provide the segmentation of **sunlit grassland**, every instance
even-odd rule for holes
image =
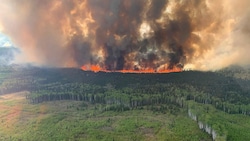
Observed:
[[[34,105],[28,103],[25,98],[26,92],[10,94],[0,96],[0,140],[21,140],[25,141],[34,140],[82,140],[105,140],[109,141],[116,140],[120,141],[131,140],[146,140],[150,141],[159,140],[181,140],[185,141],[190,140],[211,140],[211,138],[205,133],[200,130],[199,129],[195,122],[186,116],[186,112],[182,111],[175,115],[167,113],[165,114],[154,112],[145,109],[125,111],[123,112],[103,111],[104,105],[93,105],[79,101],[62,101],[46,102]]]

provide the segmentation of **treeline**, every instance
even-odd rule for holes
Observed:
[[[69,100],[86,101],[94,104],[97,103],[106,105],[106,109],[120,111],[120,110],[129,109],[140,108],[151,105],[161,107],[162,112],[164,108],[160,106],[165,104],[170,105],[174,105],[180,108],[187,108],[187,101],[192,100],[198,103],[206,104],[210,104],[219,110],[223,111],[230,114],[239,114],[250,115],[250,105],[238,102],[237,104],[232,103],[226,99],[221,99],[210,94],[196,90],[197,89],[192,86],[184,84],[183,85],[167,84],[141,85],[139,84],[128,87],[116,89],[113,85],[109,84],[105,86],[92,85],[83,83],[67,83],[69,84],[52,83],[44,86],[38,90],[34,91],[27,97],[31,103],[35,104],[40,103],[45,101],[62,100]],[[153,110],[159,110],[158,108]]]
[[[94,104],[97,103],[109,105],[114,109],[115,105],[118,107],[122,107],[131,109],[145,106],[149,105],[170,104],[174,104],[184,108],[186,99],[184,95],[179,93],[176,93],[177,89],[174,85],[168,84],[163,85],[159,84],[147,86],[136,86],[132,88],[128,87],[120,89],[116,89],[110,84],[105,86],[101,86],[77,83],[70,83],[68,84],[52,84],[48,85],[40,90],[34,91],[29,95],[27,97],[31,103],[35,104],[46,101],[61,100],[71,100],[86,101]]]
[[[196,115],[192,113],[190,109],[188,109],[188,115],[192,120],[196,121],[200,129],[212,136],[212,139],[215,140],[216,140],[216,139],[218,135],[216,131],[212,128],[212,126],[199,120],[197,116]]]

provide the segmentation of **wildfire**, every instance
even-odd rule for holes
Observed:
[[[90,71],[97,72],[102,71],[101,67],[98,65],[85,65],[80,68],[85,71]]]
[[[92,71],[96,73],[99,72],[109,72],[107,73],[113,72],[128,73],[166,73],[177,72],[181,72],[182,70],[183,69],[179,68],[176,67],[172,69],[161,69],[157,70],[150,68],[138,70],[132,69],[116,70],[108,70],[104,68],[102,68],[98,65],[85,65],[80,68],[84,71]]]
[[[15,45],[21,48],[22,52],[22,56],[17,59],[33,63],[44,66],[67,67],[75,67],[93,71],[132,73],[159,73],[178,72],[187,68],[203,70],[220,68],[239,61],[249,64],[249,58],[241,58],[242,54],[249,52],[249,36],[248,32],[249,26],[249,0],[241,0],[237,1],[229,0],[204,0],[200,1],[194,0],[186,0],[182,1],[170,0],[104,0],[42,0],[44,1],[35,0],[25,3],[15,0],[2,0],[0,4],[0,31],[9,36]]]

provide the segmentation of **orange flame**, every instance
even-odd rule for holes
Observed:
[[[113,72],[128,73],[166,73],[177,72],[181,72],[182,70],[183,69],[179,68],[176,67],[170,70],[171,69],[165,69],[155,70],[151,68],[144,69],[138,70],[129,69],[119,70],[109,70],[102,68],[98,65],[85,65],[80,68],[84,71],[91,71],[96,73],[99,72]]]

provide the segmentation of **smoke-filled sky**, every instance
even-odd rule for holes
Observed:
[[[250,65],[250,30],[250,0],[140,0],[1,0],[0,7],[0,32],[4,34],[10,38],[14,44],[22,50],[22,54],[16,58],[18,62],[30,62],[45,66],[66,67],[80,67],[86,65],[97,65],[106,70],[138,70],[153,69],[156,71],[167,69],[174,69],[178,68],[204,70],[213,70],[222,68],[233,64]]]

